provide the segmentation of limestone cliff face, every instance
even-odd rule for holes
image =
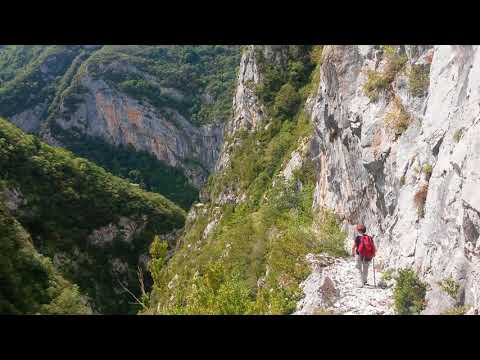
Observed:
[[[289,45],[249,45],[244,48],[241,59],[233,101],[233,117],[225,124],[225,140],[221,147],[220,155],[215,166],[215,172],[222,171],[228,163],[230,154],[238,143],[238,138],[234,135],[241,130],[254,131],[258,129],[262,126],[268,126],[268,119],[266,115],[264,106],[258,98],[255,92],[256,86],[260,84],[263,80],[264,75],[260,69],[258,56],[262,56],[265,61],[272,64],[280,69],[285,69],[288,57],[287,49]]]
[[[480,54],[477,46],[404,46],[397,50],[407,56],[406,70],[396,73],[390,88],[380,93],[378,100],[374,103],[365,94],[362,88],[367,80],[368,70],[384,71],[388,61],[377,46],[327,46],[324,50],[319,89],[307,102],[316,133],[314,143],[319,178],[316,186],[314,206],[332,208],[342,217],[350,232],[352,223],[363,222],[375,237],[383,265],[391,268],[414,267],[432,287],[427,296],[428,305],[425,313],[439,313],[456,304],[466,304],[478,309],[480,305],[480,197],[478,191],[480,184],[478,169],[480,165],[480,125],[478,120],[480,99]],[[429,85],[424,96],[413,96],[408,85],[412,65],[423,65],[427,70]],[[437,286],[438,282],[451,276],[460,286],[457,299],[453,300]],[[401,113],[408,116],[409,124],[404,132],[395,134],[395,126],[388,120],[397,117]]]
[[[455,305],[465,304],[478,309],[480,305],[480,200],[478,193],[480,182],[478,172],[480,152],[478,115],[480,100],[480,57],[477,46],[397,46],[397,55],[407,57],[403,70],[397,72],[386,90],[380,91],[378,100],[372,101],[366,96],[363,88],[368,79],[369,69],[381,73],[388,71],[388,59],[379,46],[325,46],[318,90],[307,99],[306,108],[314,125],[315,135],[311,142],[303,145],[310,150],[294,152],[284,171],[285,176],[309,155],[316,164],[318,180],[315,191],[314,207],[329,207],[343,218],[345,229],[352,235],[352,225],[362,221],[374,236],[379,250],[378,262],[381,267],[396,269],[412,266],[432,287],[427,294],[426,314],[440,313]],[[227,162],[235,139],[235,133],[240,129],[254,129],[261,124],[265,125],[265,115],[252,87],[262,79],[255,59],[255,47],[251,46],[243,54],[234,102],[234,117],[227,126],[225,134],[230,140],[225,143],[215,170],[221,171]],[[414,67],[423,68],[427,76],[427,86],[424,93],[412,93],[410,74]],[[438,282],[451,277],[461,286],[456,300],[438,288]],[[241,195],[226,189],[217,202],[241,202]],[[408,116],[408,125],[402,133],[389,120],[402,114]],[[263,47],[264,54],[278,54],[269,59],[281,59],[281,50],[270,47]],[[419,211],[415,198],[427,191],[423,211]],[[217,216],[209,222],[213,228],[218,221]]]
[[[193,184],[199,187],[204,183],[209,173],[213,168],[218,155],[223,136],[223,124],[215,123],[197,127],[193,125],[179,113],[175,109],[165,108],[160,109],[146,102],[142,103],[131,97],[116,90],[103,80],[92,78],[87,72],[80,80],[81,86],[85,89],[82,94],[78,95],[76,100],[78,104],[73,112],[68,111],[64,104],[60,104],[60,114],[53,119],[54,124],[66,130],[93,137],[99,137],[113,145],[131,145],[138,151],[146,151],[152,154],[169,165],[182,168]]]
[[[261,74],[259,70],[255,52],[256,46],[250,45],[243,51],[240,65],[235,93],[233,100],[233,117],[226,125],[225,132],[229,137],[223,145],[215,170],[220,171],[225,167],[229,160],[229,155],[235,145],[235,133],[241,129],[254,130],[264,121],[264,110],[255,93],[255,86],[261,82]]]
[[[113,46],[39,46],[45,54],[31,61],[25,80],[20,80],[22,72],[17,70],[19,75],[5,85],[9,98],[5,98],[0,114],[7,117],[25,132],[38,134],[51,145],[68,147],[68,142],[54,131],[59,128],[78,138],[94,137],[113,145],[132,145],[135,150],[147,152],[171,166],[181,168],[194,187],[200,188],[215,165],[223,142],[224,118],[217,112],[210,112],[203,125],[197,125],[186,112],[180,114],[174,103],[189,103],[193,94],[187,94],[190,89],[187,83],[171,88],[160,84],[165,78],[144,69],[135,56],[108,57],[108,51],[116,52]],[[142,101],[119,90],[117,84],[108,76],[121,74],[127,79],[141,79],[156,87],[158,97],[173,99],[171,106]],[[202,105],[211,105],[218,97],[207,88],[202,88],[195,93]],[[172,62],[170,70],[174,73],[186,65]],[[154,67],[155,61],[163,64],[166,59],[142,60]],[[205,64],[188,64],[191,68],[205,67]],[[103,62],[95,62],[103,56],[108,58]],[[203,80],[196,79],[189,79],[197,84]],[[26,88],[24,84],[39,88]],[[217,71],[227,71],[219,66]],[[190,76],[200,76],[199,71]],[[130,51],[126,45],[122,51]],[[150,51],[154,46],[143,49]]]

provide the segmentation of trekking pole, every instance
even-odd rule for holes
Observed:
[[[374,287],[376,288],[375,270],[374,257],[372,259],[373,272],[374,280]],[[374,237],[375,236],[372,236],[372,241]],[[376,254],[376,250],[374,255],[375,256]]]

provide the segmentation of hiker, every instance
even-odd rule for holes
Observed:
[[[354,243],[352,249],[352,256],[356,257],[356,266],[359,271],[359,287],[362,287],[367,284],[368,269],[370,262],[375,255],[376,250],[372,237],[366,234],[366,227],[362,224],[357,224],[356,229],[359,234],[355,236]]]

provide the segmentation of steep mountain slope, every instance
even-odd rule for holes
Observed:
[[[235,96],[233,117],[226,127],[225,142],[213,175],[201,195],[202,203],[192,207],[175,254],[164,266],[156,268],[149,313],[292,313],[301,306],[302,293],[300,285],[308,276],[311,256],[325,251],[340,257],[350,245],[344,239],[353,235],[353,225],[361,221],[375,238],[379,249],[377,271],[400,279],[394,292],[396,311],[402,313],[416,312],[433,313],[473,311],[479,308],[478,249],[479,215],[474,188],[478,188],[478,138],[475,134],[479,108],[477,46],[332,46],[318,47],[274,46],[252,46],[243,52]],[[419,286],[416,296],[423,296],[422,280],[427,282],[425,299],[415,299],[415,306],[399,309],[401,297],[410,296],[408,286]],[[337,274],[346,273],[349,262]]]
[[[39,134],[50,144],[63,146],[102,165],[115,174],[130,178],[150,190],[158,191],[187,209],[196,198],[198,187],[202,185],[215,164],[223,136],[223,125],[231,110],[231,95],[239,59],[239,49],[235,46],[80,46],[7,46],[0,54],[0,115],[7,116],[23,130]],[[117,155],[113,158],[104,156],[105,151]],[[115,153],[120,147],[120,154]]]
[[[33,136],[28,136],[6,120],[0,119],[0,169],[2,216],[7,217],[4,224],[17,228],[6,232],[2,230],[2,245],[13,251],[14,243],[27,244],[25,230],[30,235],[36,250],[51,260],[56,270],[40,270],[49,273],[59,272],[62,276],[78,285],[82,293],[88,296],[94,311],[104,313],[123,313],[136,311],[136,307],[130,305],[130,295],[125,293],[124,286],[138,295],[140,291],[137,276],[137,266],[144,267],[148,248],[155,235],[165,234],[183,226],[185,216],[183,211],[161,195],[145,192],[124,180],[115,177],[85,159],[75,157],[68,151],[46,145]],[[19,254],[30,245],[23,245],[18,248]],[[8,265],[14,272],[15,266]],[[15,230],[19,234],[16,240]],[[40,267],[52,267],[44,264]],[[28,251],[35,255],[35,250]]]
[[[170,246],[160,238],[150,247],[152,286],[150,297],[142,296],[147,314],[283,314],[334,311],[353,313],[474,313],[480,309],[480,201],[478,197],[480,154],[478,119],[480,99],[478,46],[253,46],[243,47],[230,117],[226,88],[209,89],[209,78],[234,83],[230,71],[236,48],[220,47],[225,56],[211,58],[217,47],[88,47],[3,49],[0,55],[0,91],[8,97],[7,111],[18,93],[28,109],[12,117],[17,124],[36,124],[29,118],[42,119],[32,129],[52,143],[62,144],[149,188],[170,183],[170,196],[187,208],[196,196],[177,196],[185,187],[184,177],[167,166],[182,170],[196,186],[203,184],[199,202],[192,205],[182,232],[168,232],[183,225],[183,212],[162,198],[144,192],[61,150],[52,150],[21,134],[1,122],[9,145],[0,144],[0,156],[4,156],[1,178],[5,180],[3,220],[14,218],[31,236],[38,251],[51,258],[63,276],[95,299],[95,310],[129,311],[127,296],[120,299],[121,286],[112,291],[117,274],[139,295],[135,271],[138,263],[145,263],[147,248],[155,234],[163,233]],[[342,258],[350,246],[354,224],[362,222],[374,237],[379,251],[376,261],[378,279],[384,288],[355,290],[352,283],[354,271],[352,260]],[[36,93],[27,94],[41,82],[49,99],[48,110]],[[211,60],[212,68],[229,69],[226,76],[195,65]],[[161,173],[144,175],[161,159]],[[109,272],[93,271],[108,258]],[[52,80],[63,84],[57,93],[47,86]],[[143,166],[135,168],[134,163],[142,156]],[[82,304],[82,300],[73,295],[72,304]],[[129,243],[136,228],[141,232]],[[89,281],[97,272],[101,280]],[[126,241],[110,241],[118,235]],[[38,185],[28,180],[39,177]]]
[[[56,270],[49,259],[39,254],[35,249],[28,233],[9,213],[2,202],[0,202],[0,228],[2,232],[0,244],[0,314],[91,314],[92,312],[86,301],[81,295],[77,286],[70,283]]]
[[[308,274],[308,265],[304,256],[310,251],[324,251],[338,255],[345,254],[342,246],[344,237],[333,215],[327,212],[319,214],[312,212],[313,190],[315,174],[312,162],[298,163],[295,159],[308,157],[312,128],[303,111],[302,103],[313,87],[322,47],[302,46],[248,47],[243,54],[234,106],[234,115],[227,127],[229,131],[216,172],[210,179],[202,194],[203,203],[197,204],[190,211],[186,226],[172,257],[165,265],[162,259],[153,266],[154,289],[151,296],[149,313],[183,313],[234,314],[250,313],[279,314],[291,313],[302,295],[298,285]]]

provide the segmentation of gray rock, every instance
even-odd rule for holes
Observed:
[[[24,198],[23,194],[18,190],[14,188],[5,188],[1,194],[0,192],[0,198],[4,203],[7,209],[11,211],[15,211],[21,206],[27,202]]]
[[[306,258],[310,265],[312,271],[308,278],[300,285],[305,295],[297,304],[297,311],[293,314],[310,315],[314,314],[318,308],[328,310],[334,314],[347,314],[368,315],[378,314],[389,315],[393,314],[392,304],[393,304],[391,288],[384,289],[379,287],[367,286],[360,288],[357,287],[358,270],[356,268],[354,259],[337,259],[309,254]],[[368,279],[368,283],[373,285],[373,273],[370,269]],[[323,266],[319,266],[320,262]]]
[[[132,145],[137,151],[147,151],[159,159],[172,166],[182,168],[195,187],[200,187],[206,180],[209,173],[213,168],[218,157],[223,137],[223,124],[215,123],[196,127],[175,110],[170,108],[158,109],[152,105],[144,102],[140,102],[110,87],[107,83],[100,79],[95,79],[87,73],[81,79],[81,84],[87,91],[79,96],[77,108],[72,112],[64,108],[63,101],[60,106],[61,112],[54,120],[55,124],[66,130],[77,132],[83,135],[100,138],[114,145]],[[172,88],[164,91],[179,97],[183,96],[177,93]],[[191,160],[194,160],[202,166],[196,166]]]
[[[480,183],[478,169],[480,165],[480,124],[478,120],[480,97],[480,54],[477,46],[406,46],[407,68],[412,64],[430,64],[428,95],[414,98],[408,90],[408,75],[400,73],[395,78],[391,95],[382,92],[377,102],[372,102],[363,94],[362,87],[366,80],[365,70],[370,69],[380,71],[385,68],[385,60],[370,47],[350,46],[327,46],[324,50],[324,59],[318,92],[309,98],[307,104],[315,129],[318,153],[314,155],[320,159],[321,169],[315,192],[315,207],[331,207],[345,220],[344,225],[351,235],[351,225],[360,222],[365,223],[369,233],[375,235],[380,258],[391,268],[412,267],[419,271],[420,276],[431,283],[432,279],[445,278],[451,274],[464,286],[464,303],[476,307],[480,306],[480,246],[478,240],[479,232],[480,196],[478,190]],[[398,98],[413,120],[407,130],[397,139],[389,136],[384,120],[391,109],[394,96]],[[422,184],[429,184],[424,209],[425,217],[419,217],[413,198]],[[439,292],[433,291],[428,295],[430,302],[429,312],[437,313],[447,306]],[[428,163],[434,168],[430,178],[421,173],[423,165]],[[456,129],[465,129],[457,144],[454,136]]]

